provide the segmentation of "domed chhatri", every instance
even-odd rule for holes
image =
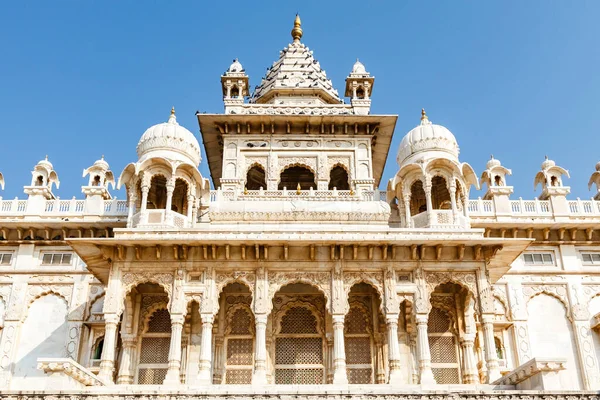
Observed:
[[[367,74],[365,66],[360,62],[358,58],[357,59],[352,69],[352,74]]]
[[[195,136],[188,130],[177,123],[174,107],[167,122],[155,125],[147,129],[140,139],[137,146],[137,153],[140,161],[156,156],[186,162],[198,166],[201,160],[200,149],[199,143]]]
[[[454,135],[444,126],[433,124],[429,120],[423,108],[421,115],[421,123],[409,132],[401,141],[397,157],[397,161],[400,166],[429,158],[447,158],[458,163],[459,147]]]
[[[227,71],[229,73],[240,73],[244,72],[244,69],[242,65],[237,58],[235,58],[230,66]]]

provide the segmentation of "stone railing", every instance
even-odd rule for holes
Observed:
[[[134,215],[131,222],[131,227],[137,228],[138,227],[171,228],[187,228],[192,227],[188,217],[173,211],[162,209],[152,209],[148,210],[142,211]]]
[[[515,217],[522,216],[542,216],[547,217],[553,215],[553,211],[551,206],[550,201],[537,199],[529,200],[518,199],[520,200],[510,200],[510,215]],[[600,201],[596,200],[584,200],[578,199],[568,201],[568,215],[575,217],[600,217]],[[480,199],[469,200],[468,207],[469,215],[473,217],[495,216],[496,211],[492,200],[484,200]]]
[[[510,385],[514,385],[517,390],[558,390],[567,388],[572,386],[573,382],[568,382],[567,376],[565,381],[561,380],[560,372],[566,369],[566,359],[556,358],[541,358],[537,357],[530,360],[494,382],[493,384],[503,386]]]
[[[84,215],[88,213],[87,206],[87,200],[83,199],[73,199],[69,200],[63,200],[59,199],[53,200],[46,200],[43,205],[43,209],[38,213],[41,215]],[[0,215],[21,215],[28,212],[28,200],[24,200],[16,198],[13,200],[2,200],[0,197]],[[112,200],[104,200],[103,211],[101,215],[112,216],[126,216],[128,207],[126,200],[120,200],[114,199]]]
[[[37,369],[42,370],[49,375],[47,379],[47,389],[57,390],[78,388],[80,389],[87,386],[105,386],[104,382],[94,374],[70,358],[38,358],[37,363]]]
[[[425,211],[412,217],[412,228],[430,228],[453,229],[459,229],[468,227],[467,219],[458,212],[455,216],[452,210],[433,210],[429,212]]]

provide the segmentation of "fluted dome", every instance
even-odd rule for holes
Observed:
[[[48,156],[46,156],[45,159],[40,160],[37,165],[38,166],[46,168],[48,170],[53,170],[53,166],[52,163],[48,160]]]
[[[96,160],[93,165],[95,167],[102,168],[100,169],[108,170],[109,166],[109,164],[104,160],[104,156],[102,156],[101,159]]]
[[[153,157],[162,157],[187,162],[192,164],[198,166],[201,160],[199,143],[193,134],[188,130],[177,123],[174,109],[173,108],[168,122],[155,125],[147,129],[140,139],[137,146],[137,154],[140,161]]]
[[[357,59],[352,69],[352,73],[355,74],[365,74],[366,72],[365,66]]]
[[[242,64],[238,61],[237,57],[236,59],[234,59],[232,63],[228,69],[227,72],[237,73],[241,72],[245,72],[244,71]]]
[[[556,165],[555,161],[554,161],[550,159],[546,156],[544,161],[542,162],[541,167],[542,170],[546,170]]]
[[[486,167],[489,170],[493,169],[492,168],[501,166],[501,164],[500,160],[496,159],[492,156],[491,156],[490,160],[487,162]]]
[[[409,132],[401,141],[397,157],[397,161],[400,166],[404,164],[417,161],[428,156],[427,158],[436,157],[448,158],[458,163],[459,147],[453,134],[444,126],[432,124],[429,120],[423,109],[422,111],[421,123]]]

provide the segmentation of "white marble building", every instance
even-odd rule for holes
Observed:
[[[533,182],[543,189],[538,200],[511,199],[510,170],[492,157],[479,179],[471,166],[460,159],[456,135],[430,121],[424,110],[397,149],[389,149],[397,116],[370,114],[374,78],[358,60],[347,77],[344,102],[302,39],[302,30],[297,16],[292,33],[293,42],[285,47],[253,92],[241,63],[236,59],[221,77],[225,113],[197,115],[208,160],[201,160],[199,142],[190,131],[178,124],[174,109],[166,122],[150,127],[138,141],[137,158],[116,179],[103,157],[84,171],[83,199],[61,200],[52,193],[60,178],[47,158],[33,167],[31,184],[24,187],[26,199],[0,199],[0,386],[5,394],[17,396],[30,392],[114,396],[136,393],[176,393],[181,399],[199,394],[245,398],[255,396],[381,396],[455,392],[492,399],[500,393],[533,396],[528,390],[576,391],[590,397],[600,386],[600,162],[589,181],[599,191],[593,200],[569,199],[568,172],[546,158]],[[397,153],[398,171],[383,192],[378,189],[388,151]],[[109,190],[114,186],[126,188],[127,200],[114,200]],[[199,163],[207,161],[216,191],[198,169]],[[469,198],[471,186],[488,188],[484,198]]]

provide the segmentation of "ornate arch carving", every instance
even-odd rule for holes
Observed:
[[[314,174],[315,178],[317,177],[317,161],[316,157],[283,157],[278,159],[278,178],[284,170],[291,167],[296,166],[304,167],[308,169]]]
[[[122,288],[122,301],[120,301],[118,306],[117,315],[121,315],[123,311],[125,298],[131,291],[136,286],[143,283],[154,283],[162,287],[166,293],[168,298],[168,309],[170,309],[172,298],[172,286],[174,278],[172,274],[166,273],[141,272],[139,273],[125,272],[121,280]]]
[[[140,317],[141,324],[139,325],[139,329],[138,334],[141,335],[147,332],[148,328],[148,324],[150,320],[155,313],[160,310],[168,310],[168,306],[163,302],[157,302],[150,305]]]
[[[477,280],[474,272],[425,272],[425,279],[429,297],[431,297],[431,295],[437,286],[446,283],[454,283],[466,288],[475,299],[478,299],[477,283],[476,285]]]
[[[255,166],[257,166],[261,168],[265,171],[265,175],[267,174],[267,170],[268,170],[267,166],[268,162],[267,161],[267,157],[246,157],[243,171],[243,175],[241,178],[245,179],[246,178],[249,171],[249,170]]]
[[[295,272],[269,272],[268,277],[269,289],[267,303],[267,313],[271,313],[273,306],[273,300],[275,293],[285,285],[296,283],[303,283],[311,286],[319,290],[325,298],[327,312],[331,310],[331,274],[327,272],[299,273]]]
[[[370,285],[379,296],[379,307],[381,312],[385,314],[384,303],[384,288],[382,272],[377,274],[364,272],[348,272],[343,274],[345,297],[348,301],[351,288],[356,284],[363,283]]]
[[[327,158],[327,169],[330,174],[334,167],[339,166],[343,168],[347,172],[349,180],[352,180],[354,175],[352,165],[352,156],[332,156]]]
[[[544,294],[548,295],[557,299],[562,303],[565,308],[566,316],[571,319],[570,311],[570,307],[569,302],[567,296],[567,290],[566,286],[562,285],[523,285],[522,289],[526,307],[532,298]]]
[[[275,316],[275,334],[279,334],[281,330],[281,322],[283,318],[286,314],[291,308],[299,307],[306,308],[313,314],[316,320],[317,326],[316,326],[318,334],[323,335],[325,331],[325,317],[312,303],[300,300],[295,301],[291,301],[287,303],[279,310]]]
[[[44,296],[53,294],[62,299],[65,303],[67,307],[67,313],[70,306],[70,301],[73,289],[72,285],[53,285],[49,286],[43,285],[32,285],[28,287],[26,302],[26,306],[25,311],[22,316],[21,321],[25,320],[28,314],[30,307],[34,301]]]
[[[356,308],[360,309],[360,312],[366,323],[367,331],[371,336],[373,333],[372,321],[370,315],[370,310],[367,309],[366,306],[359,301],[352,301],[350,302],[349,303],[348,311],[349,313],[352,308]],[[346,333],[348,323],[347,325],[345,322],[344,327],[344,333]]]

